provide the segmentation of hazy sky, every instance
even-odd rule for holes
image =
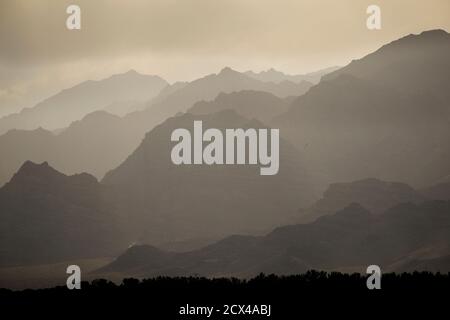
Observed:
[[[178,80],[190,80],[208,73],[217,72],[225,65],[241,71],[251,69],[258,71],[274,67],[288,73],[302,73],[334,65],[344,65],[352,59],[361,57],[388,42],[408,34],[436,28],[450,30],[450,0],[444,0],[193,0],[57,0],[0,0],[0,108],[28,107],[44,97],[86,79],[98,79],[134,68],[141,73],[158,74],[170,82]],[[366,9],[369,4],[378,4],[382,11],[382,31],[369,31],[366,27]],[[66,7],[71,4],[78,4],[81,8],[82,29],[78,31],[66,30]]]

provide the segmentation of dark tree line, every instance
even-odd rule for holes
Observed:
[[[386,310],[396,310],[401,314],[419,312],[419,309],[425,309],[429,312],[446,305],[450,292],[450,274],[420,272],[397,274],[382,274],[381,290],[368,290],[366,284],[367,275],[356,274],[331,273],[311,271],[304,274],[287,276],[266,275],[262,274],[252,279],[223,278],[211,279],[200,277],[160,277],[140,280],[131,278],[124,279],[120,285],[104,279],[100,279],[90,282],[82,282],[80,290],[69,290],[64,286],[45,289],[14,291],[0,288],[0,302],[3,306],[16,307],[27,306],[57,308],[92,307],[106,313],[118,311],[123,307],[136,311],[141,309],[153,315],[161,315],[160,319],[203,319],[198,317],[178,317],[179,308],[186,305],[213,305],[219,308],[225,304],[271,304],[273,309],[272,319],[289,319],[308,311],[313,311],[318,315],[329,315],[339,311],[350,313],[363,309],[372,314]],[[235,316],[241,319],[262,319],[268,317],[242,316]]]

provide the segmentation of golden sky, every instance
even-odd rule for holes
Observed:
[[[251,69],[258,71],[272,67],[288,73],[302,73],[334,65],[344,65],[353,59],[361,57],[386,43],[408,34],[438,28],[450,31],[450,0],[200,0],[39,0],[0,0],[0,108],[6,102],[28,104],[34,102],[39,95],[45,95],[87,79],[97,79],[131,69],[150,74],[157,74],[171,82],[178,80],[188,80],[218,71],[226,65],[241,71]],[[65,28],[66,9],[69,4],[78,4],[81,8],[82,30],[70,31]],[[381,6],[382,20],[382,30],[370,32],[366,27],[366,9],[371,3]]]

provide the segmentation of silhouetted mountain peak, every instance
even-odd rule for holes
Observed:
[[[224,75],[229,74],[233,74],[238,73],[238,72],[227,66],[228,67],[224,67],[219,73],[219,74]]]
[[[424,31],[419,35],[425,36],[440,37],[444,36],[446,37],[450,35],[449,33],[442,29],[434,29],[430,30]]]
[[[49,165],[46,161],[39,164],[31,161],[26,161],[20,168],[18,172],[16,173],[15,177],[22,176],[31,176],[29,175],[45,177],[51,175],[63,175],[51,167]]]
[[[123,73],[120,73],[111,75],[109,79],[123,79],[144,78],[151,78],[160,80],[165,81],[160,77],[156,75],[148,75],[137,72],[135,69],[131,69]]]
[[[11,188],[20,190],[24,190],[45,185],[50,185],[57,188],[62,182],[66,177],[65,175],[52,168],[47,162],[45,162],[38,164],[31,161],[26,161],[20,168],[13,176],[9,182],[3,187],[7,188]]]
[[[450,34],[445,31],[441,29],[435,29],[433,30],[424,31],[418,34],[410,34],[398,39],[384,45],[378,50],[373,53],[383,53],[391,51],[389,50],[407,49],[411,49],[411,45],[415,48],[419,48],[418,45],[437,44],[441,45],[450,40]]]
[[[244,74],[239,72],[229,67],[224,67],[217,75],[217,77],[222,78],[228,79],[233,78],[231,79],[238,78],[249,78]]]
[[[56,189],[66,184],[82,186],[88,188],[91,186],[95,186],[99,183],[96,178],[90,174],[86,173],[82,173],[68,176],[52,168],[46,161],[39,164],[31,161],[26,161],[20,168],[7,185],[25,189],[36,184],[36,186],[48,185]]]
[[[434,29],[430,30],[424,31],[418,34],[411,34],[395,41],[393,43],[397,42],[402,43],[400,42],[405,42],[411,40],[427,40],[440,41],[448,39],[450,36],[450,34],[445,31],[446,30],[440,29]]]

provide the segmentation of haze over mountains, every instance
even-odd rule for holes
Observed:
[[[323,185],[338,181],[347,181],[369,177],[377,177],[381,179],[406,182],[415,186],[426,186],[437,182],[450,173],[450,110],[449,105],[450,35],[440,29],[402,38],[384,46],[375,52],[340,69],[324,77],[320,83],[294,101],[287,113],[278,117],[271,125],[282,129],[292,142],[304,152],[309,169],[316,172]]]
[[[195,103],[201,101],[209,101],[214,99],[221,93],[229,93],[237,91],[247,90],[262,91],[270,93],[281,98],[292,96],[298,96],[304,94],[312,85],[312,83],[304,81],[297,83],[286,81],[280,83],[264,82],[254,79],[244,74],[226,67],[217,74],[212,74],[185,84],[175,83],[175,89],[168,88],[150,102],[146,110],[130,114],[126,118],[144,120],[150,128],[168,118],[180,112],[185,112]]]
[[[134,91],[142,91],[138,96],[129,91],[130,97],[110,97],[101,99],[111,101],[107,105],[103,104],[99,109],[107,112],[95,111],[72,123],[67,128],[60,130],[54,135],[44,129],[38,129],[31,131],[12,131],[0,137],[0,153],[5,155],[0,161],[0,185],[5,184],[25,161],[30,160],[38,162],[47,161],[58,170],[67,174],[88,172],[101,179],[105,173],[119,165],[139,145],[145,134],[158,124],[181,111],[185,111],[197,102],[213,99],[222,92],[232,92],[247,89],[273,93],[283,97],[303,94],[312,84],[305,82],[297,84],[286,82],[279,84],[262,82],[248,77],[229,68],[225,68],[219,74],[215,74],[187,83],[176,83],[166,87],[152,100],[145,102],[133,102],[141,99],[144,91],[139,85]],[[147,77],[132,71],[122,75],[118,75],[91,85],[101,86],[113,91],[109,82],[114,78],[113,84],[121,83],[127,90],[129,83],[129,77],[141,79]],[[259,103],[263,99],[250,101],[245,93],[233,95],[232,103],[242,107],[246,102]],[[72,97],[83,94],[77,86],[65,95]],[[271,106],[252,106],[256,115]],[[127,112],[123,110],[134,111],[122,117],[111,116],[108,111],[120,115]],[[46,127],[39,117],[33,116],[39,127]],[[104,91],[95,91],[98,96],[107,95]],[[49,99],[51,101],[63,99],[56,96]],[[276,101],[277,96],[270,96],[269,100]],[[75,98],[74,105],[83,101]],[[245,116],[253,117],[252,113],[246,113]],[[85,96],[87,102],[93,97]],[[40,107],[32,112],[40,112]],[[0,119],[0,129],[4,120]],[[38,142],[42,147],[35,147]],[[255,95],[265,95],[262,93],[255,93]],[[82,83],[81,88],[88,85]]]
[[[424,262],[435,271],[447,272],[449,270],[450,242],[450,203],[442,201],[431,201],[419,205],[401,204],[388,210],[383,215],[375,216],[358,204],[352,204],[334,214],[323,217],[312,223],[280,227],[263,237],[241,236],[232,236],[199,250],[183,253],[175,253],[165,252],[149,246],[137,246],[129,249],[110,264],[99,270],[100,273],[119,272],[125,276],[150,277],[161,275],[179,276],[186,275],[251,277],[261,272],[269,274],[298,274],[313,269],[326,270],[355,271],[364,272],[365,268],[375,261],[385,271],[403,271],[409,268],[411,264],[420,264]]]
[[[404,183],[383,181],[378,179],[371,178],[343,183],[334,183],[328,186],[321,198],[314,203],[311,207],[300,209],[297,222],[311,222],[322,216],[331,214],[353,203],[358,203],[375,215],[383,213],[388,209],[400,203],[410,203],[417,204],[427,200],[448,200],[447,198],[450,194],[449,190],[443,189],[438,185],[425,190],[416,190]]]
[[[299,230],[307,229],[324,221],[333,221],[329,227],[336,227],[334,218],[317,218],[321,216],[331,216],[349,206],[357,213],[370,211],[370,224],[382,219],[390,212],[396,212],[401,207],[402,217],[410,215],[416,220],[415,211],[420,212],[422,220],[413,221],[399,217],[397,223],[409,223],[418,227],[429,228],[429,223],[440,228],[427,233],[436,237],[430,245],[417,253],[427,257],[442,256],[450,246],[448,239],[437,237],[442,233],[450,234],[450,225],[445,219],[450,218],[449,203],[442,200],[450,198],[447,187],[440,195],[427,195],[427,191],[417,191],[402,183],[385,182],[373,179],[330,186],[321,199],[304,212],[317,214],[312,218],[303,212],[291,212],[290,208],[297,206],[299,200],[296,195],[306,196],[300,183],[293,177],[285,178],[292,172],[285,172],[282,177],[264,182],[258,181],[259,174],[251,168],[212,168],[207,169],[188,166],[181,172],[160,159],[148,160],[153,151],[158,145],[158,137],[166,127],[152,133],[126,164],[100,184],[89,174],[66,176],[56,171],[47,164],[25,163],[11,181],[0,190],[1,265],[23,265],[55,262],[73,259],[116,255],[132,243],[163,243],[172,239],[192,239],[196,237],[217,238],[223,233],[233,234],[246,230],[254,234],[287,221],[309,218],[312,223],[302,225]],[[261,237],[234,236],[231,248],[227,247],[230,240],[220,241],[214,248],[220,248],[225,243],[226,247],[217,251],[225,256],[233,254],[234,247],[245,248],[248,238],[253,242]],[[306,240],[309,236],[300,231],[291,237],[303,237],[298,244],[323,245],[323,240]],[[374,229],[355,225],[354,216],[350,215],[344,219],[349,228],[363,231]],[[392,233],[416,231],[401,227]],[[383,242],[376,250],[387,250],[388,243]],[[434,211],[441,212],[440,220],[435,220]],[[251,261],[252,256],[247,256],[248,263],[257,263],[258,259]],[[318,237],[328,236],[325,228]],[[397,244],[401,240],[395,239],[392,244]],[[364,204],[355,207],[354,202]],[[232,112],[228,117],[237,117]]]
[[[261,73],[240,73],[229,68],[190,82],[179,82],[169,85],[159,77],[141,75],[131,72],[96,82],[89,81],[62,92],[19,114],[0,119],[0,187],[0,214],[0,265],[44,264],[82,258],[116,256],[132,243],[143,243],[158,247],[171,243],[198,243],[197,239],[209,239],[210,245],[202,248],[192,246],[190,252],[174,253],[148,246],[134,246],[101,272],[118,272],[135,276],[191,274],[249,276],[260,272],[295,273],[312,268],[355,271],[375,262],[388,270],[413,270],[419,268],[450,271],[450,214],[448,178],[450,174],[450,35],[441,29],[399,39],[352,63],[327,75],[291,76],[272,70]],[[179,128],[192,129],[194,120],[202,120],[205,128],[280,128],[280,170],[276,176],[260,176],[259,165],[238,166],[174,165],[169,157],[174,143],[170,141],[172,130]]]
[[[94,175],[99,179],[109,170],[119,165],[138,145],[146,130],[132,125],[118,117],[103,111],[97,111],[86,116],[81,120],[73,122],[69,127],[58,133],[54,133],[41,128],[32,131],[12,130],[0,137],[0,148],[2,155],[0,162],[0,185],[5,184],[25,161],[30,160],[38,163],[45,161],[58,170],[67,174],[72,174],[84,172],[88,172]]]
[[[278,71],[273,68],[263,71],[256,73],[250,70],[245,72],[245,74],[251,77],[261,81],[268,82],[272,82],[279,83],[285,81],[291,81],[296,83],[304,81],[310,82],[316,84],[320,81],[321,77],[340,68],[338,67],[331,67],[309,73],[301,75],[294,75],[286,74],[282,72]]]
[[[423,270],[446,272],[450,269],[450,203],[446,200],[450,197],[449,188],[438,185],[431,189],[440,190],[440,196],[427,194],[426,190],[416,190],[402,183],[381,181],[376,179],[367,179],[348,183],[333,184],[324,192],[323,197],[308,209],[306,213],[316,213],[315,217],[306,223],[282,226],[263,236],[233,235],[208,246],[182,253],[169,252],[147,245],[137,245],[130,248],[108,265],[98,270],[98,275],[106,276],[112,272],[123,276],[146,277],[161,275],[190,275],[251,277],[261,272],[283,274],[301,273],[311,269],[336,270],[347,272],[364,272],[367,265],[375,261],[386,271],[402,272],[406,271]],[[304,213],[299,213],[299,217],[303,217]]]
[[[194,104],[187,112],[195,115],[200,114],[206,114],[218,111],[229,110],[233,110],[242,116],[250,119],[255,118],[265,123],[269,123],[276,116],[286,112],[290,104],[290,99],[288,98],[283,99],[267,92],[248,90],[243,90],[243,91],[228,93],[221,93],[212,101],[201,101]]]
[[[102,183],[115,188],[121,199],[123,210],[136,217],[140,230],[137,234],[145,234],[145,241],[156,244],[165,241],[176,241],[199,237],[217,238],[230,233],[252,233],[264,231],[274,225],[285,223],[296,211],[291,209],[311,203],[313,198],[312,189],[306,171],[302,165],[301,155],[287,142],[280,140],[280,171],[275,176],[260,176],[259,165],[174,165],[171,160],[171,150],[174,144],[168,139],[174,129],[185,128],[192,131],[194,120],[202,120],[204,131],[208,128],[224,129],[229,128],[268,128],[255,120],[248,120],[229,110],[198,116],[185,114],[170,118],[150,131],[137,149],[117,168],[107,173]]]
[[[59,262],[68,259],[96,257],[117,253],[120,248],[125,249],[126,245],[123,236],[124,228],[119,228],[120,222],[113,212],[113,204],[105,199],[107,188],[99,184],[93,176],[84,173],[79,175],[66,176],[51,168],[47,163],[37,164],[26,162],[8,183],[0,189],[0,262],[1,266]]]
[[[143,75],[133,70],[126,73],[112,76],[106,79],[95,81],[86,81],[63,91],[39,103],[35,107],[24,109],[20,113],[12,114],[0,119],[0,134],[6,132],[11,129],[35,129],[40,127],[50,130],[62,128],[67,126],[74,121],[79,120],[87,114],[108,107],[110,104],[129,100],[146,101],[152,98],[158,94],[160,90],[166,86],[168,82],[157,76],[147,75]]]

